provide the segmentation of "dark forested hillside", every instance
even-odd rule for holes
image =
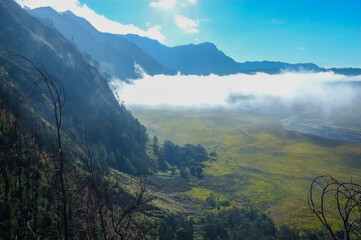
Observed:
[[[151,166],[140,159],[145,159],[145,144],[147,140],[146,130],[132,115],[124,106],[120,106],[115,98],[106,81],[95,68],[87,63],[82,55],[72,43],[65,39],[57,32],[49,28],[23,10],[14,1],[0,1],[0,48],[29,58],[38,63],[51,74],[60,79],[66,93],[66,103],[63,116],[63,131],[74,137],[83,138],[85,124],[89,142],[101,148],[105,149],[107,153],[104,157],[111,166],[130,173],[146,173]],[[33,80],[26,73],[22,75],[26,70],[8,55],[2,53],[0,61],[2,66],[9,75],[18,85],[19,91],[24,95],[32,95]],[[42,112],[39,102],[48,101],[41,95],[40,99],[28,98],[32,106],[38,109],[44,119],[51,121],[51,117],[46,112]]]
[[[106,81],[95,68],[88,64],[73,44],[63,38],[60,34],[44,25],[24,11],[14,1],[0,1],[0,151],[0,239],[141,239],[143,228],[132,229],[135,225],[133,220],[142,206],[146,207],[151,198],[147,197],[145,184],[141,183],[134,187],[130,193],[115,180],[115,175],[120,173],[113,168],[132,174],[147,174],[155,165],[149,159],[145,152],[147,137],[146,130],[124,106],[118,104]]]

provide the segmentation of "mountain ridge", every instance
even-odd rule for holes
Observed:
[[[271,74],[278,74],[288,70],[291,71],[304,71],[319,72],[332,71],[337,74],[349,75],[353,76],[357,75],[361,75],[361,68],[324,68],[319,66],[314,63],[290,63],[278,61],[271,61],[267,60],[259,61],[253,61],[237,62],[232,59],[219,50],[220,54],[224,55],[228,58],[232,60],[232,66],[235,62],[238,66],[233,66],[232,70],[229,70],[228,74],[242,73],[249,74],[254,74],[260,72]],[[161,52],[163,51],[175,49],[193,48],[195,46],[205,46],[210,45],[218,50],[216,46],[212,43],[208,42],[201,43],[196,45],[195,44],[181,45],[182,46],[168,47],[163,45],[156,40],[150,39],[146,37],[142,37],[134,34],[123,35],[123,37],[130,41],[132,41],[140,47],[151,56],[160,61],[166,63],[166,59],[163,59],[165,54]],[[209,71],[208,74],[214,73],[215,72]],[[186,74],[188,72],[182,72]],[[222,73],[219,75],[223,75]]]
[[[137,72],[134,62],[140,65],[143,70],[148,74],[153,75],[159,74],[174,75],[178,73],[185,75],[208,75],[212,74],[223,75],[235,74],[239,73],[252,74],[259,72],[263,72],[269,74],[278,74],[284,71],[298,71],[319,72],[332,71],[337,74],[350,75],[361,75],[361,68],[324,68],[312,63],[291,63],[276,61],[246,61],[242,63],[236,61],[219,50],[216,45],[210,42],[205,42],[197,44],[190,44],[171,47],[162,44],[156,40],[132,34],[123,35],[107,33],[102,33],[95,29],[86,19],[79,17],[68,11],[61,13],[57,12],[49,7],[29,10],[30,13],[37,17],[54,24],[62,34],[72,41],[84,43],[78,44],[80,48],[99,62],[101,70],[111,75],[121,76],[122,80],[140,78],[142,74]],[[77,36],[75,39],[71,38],[71,32],[78,34],[82,31],[73,30],[77,25],[81,26],[82,30],[86,31],[83,36]],[[63,18],[70,18],[75,24],[68,24],[66,30],[63,24],[58,23],[65,20]],[[107,57],[108,62],[101,62],[106,58],[94,49],[105,47],[104,53]],[[82,44],[89,44],[93,43],[93,47],[86,47]],[[90,35],[90,37],[84,39],[85,35]],[[117,66],[115,72],[112,65]]]
[[[240,72],[240,69],[237,63],[231,58],[227,56],[212,43],[208,42],[197,44],[192,44],[170,47],[160,44],[158,41],[132,34],[122,35],[122,37],[130,41],[132,41],[162,64],[176,70],[182,74],[190,74],[203,75],[216,74],[221,75],[234,74]]]
[[[17,55],[24,56],[41,65],[41,67],[61,81],[66,93],[66,104],[63,110],[63,128],[65,133],[78,138],[84,136],[83,128],[86,122],[89,143],[97,148],[106,150],[108,155],[104,157],[103,161],[116,169],[133,174],[147,173],[150,163],[145,155],[145,144],[148,138],[145,127],[140,124],[124,106],[119,104],[109,86],[106,79],[102,76],[95,67],[89,64],[82,53],[69,41],[56,31],[48,27],[22,9],[13,1],[0,2],[0,22],[5,23],[0,25],[0,49],[13,52]],[[35,80],[24,74],[15,78],[19,90],[30,92]],[[10,74],[17,75],[23,73],[2,53],[0,57],[1,66]],[[29,103],[41,110],[42,105],[30,97]],[[53,118],[43,110],[40,115],[49,122]],[[37,98],[46,103],[50,102],[40,94]]]
[[[130,79],[135,79],[140,77],[135,66],[135,63],[140,64],[145,72],[150,75],[164,73],[171,74],[175,74],[175,71],[167,69],[145,53],[143,50],[133,43],[118,37],[116,35],[100,32],[93,27],[89,22],[82,18],[78,17],[69,11],[59,13],[49,7],[45,7],[43,8],[37,8],[32,10],[28,10],[29,13],[57,30],[66,38],[75,43],[80,50],[88,54],[98,62],[101,71],[123,80]]]

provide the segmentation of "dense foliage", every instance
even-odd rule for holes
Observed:
[[[223,210],[217,213],[206,213],[203,219],[203,238],[207,240],[214,240],[222,239],[226,240],[238,239],[251,240],[255,239],[264,240],[269,240],[276,239],[285,240],[289,239],[296,240],[309,240],[328,239],[326,235],[322,232],[303,231],[302,233],[298,230],[290,228],[284,225],[277,229],[273,221],[269,216],[254,209],[244,209],[232,208],[230,209]]]
[[[176,239],[177,240],[185,240],[183,239],[192,240],[194,237],[194,222],[191,218],[189,220],[184,217],[180,215],[169,214],[165,214],[160,220],[159,223],[157,235],[156,237],[160,240]]]
[[[196,176],[199,178],[202,178],[202,169],[203,165],[202,162],[208,160],[208,154],[204,147],[200,145],[195,146],[191,144],[187,144],[183,146],[179,146],[168,140],[165,140],[162,147],[160,150],[158,158],[159,166],[160,171],[166,171],[169,169],[169,165],[172,167],[176,167],[180,170],[180,174],[183,178],[187,178],[189,175]]]
[[[233,208],[229,210],[224,210],[216,214],[210,213],[205,216],[204,221],[205,223],[203,228],[204,230],[204,239],[210,239],[208,240],[219,239],[276,239],[276,229],[272,220],[265,214],[256,211],[252,209],[250,210]]]
[[[41,153],[38,149],[32,136],[22,133],[21,126],[18,120],[2,109],[0,119],[0,210],[0,235],[6,239],[13,239],[14,235],[21,239],[29,239],[31,235],[30,227],[32,226],[32,231],[38,232],[40,227],[49,229],[49,235],[52,230],[50,229],[51,221],[56,219],[53,213],[50,209],[57,211],[58,205],[53,202],[55,193],[52,190],[52,186],[47,183],[49,176],[45,175],[45,171],[49,169]],[[44,201],[44,195],[48,195],[48,201]]]
[[[19,87],[19,79],[34,80],[34,75],[29,72],[26,78],[20,75],[16,82],[4,67],[10,62],[6,62],[0,69],[0,236],[9,239],[119,239],[131,236],[137,238],[143,231],[136,227],[138,212],[153,198],[146,196],[147,185],[141,184],[132,194],[125,191],[110,172],[110,168],[104,163],[103,152],[98,149],[76,139],[72,139],[61,130],[63,102],[61,95],[61,85],[47,73],[38,68],[37,71],[40,75],[39,81],[50,88],[42,88],[41,94],[45,97],[37,100],[47,99],[49,104],[44,104],[44,112],[52,113],[55,123],[42,118]],[[5,59],[4,55],[0,55],[1,61]]]

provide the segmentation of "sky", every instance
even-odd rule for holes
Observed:
[[[227,55],[240,62],[269,60],[296,63],[312,62],[323,67],[361,67],[361,0],[211,0],[16,0],[20,5],[30,7],[50,6],[59,11],[71,10],[75,14],[85,18],[100,31],[123,34],[132,33],[155,39],[168,46],[184,45],[192,43],[211,42]]]

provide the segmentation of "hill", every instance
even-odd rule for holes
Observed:
[[[59,13],[48,7],[44,7],[27,11],[47,25],[55,29],[65,36],[65,38],[77,45],[80,50],[89,55],[96,60],[96,64],[103,73],[106,73],[124,80],[131,79],[141,78],[141,70],[138,69],[138,65],[149,75],[163,74],[172,75],[179,73],[187,75],[207,75],[211,74],[226,75],[239,73],[254,74],[258,72],[262,72],[270,74],[278,74],[284,71],[307,71],[315,72],[332,71],[338,74],[349,75],[361,75],[361,68],[332,68],[328,69],[320,67],[313,63],[289,63],[274,61],[247,61],[240,64],[225,54],[212,43],[208,42],[170,47],[164,45],[155,40],[132,34],[123,35],[104,33],[99,32],[85,19],[74,15],[70,11]]]
[[[302,71],[311,72],[317,72],[332,71],[335,73],[345,75],[361,75],[361,68],[332,68],[328,69],[320,67],[313,63],[294,63],[294,64],[276,61],[248,61],[241,63],[236,62],[231,58],[227,56],[212,43],[207,42],[195,45],[193,44],[172,47],[168,47],[161,44],[158,41],[132,34],[127,35],[123,35],[124,38],[136,44],[151,56],[159,62],[168,67],[174,69],[183,74],[207,75],[211,74],[224,75],[239,73],[254,74],[258,72],[262,72],[270,74],[278,74],[284,71],[294,71],[298,72]]]
[[[45,7],[32,10],[28,12],[42,21],[42,22],[58,31],[67,39],[76,45],[81,51],[90,55],[93,59],[97,61],[100,70],[110,75],[124,80],[129,79],[133,79],[141,77],[141,73],[137,68],[136,63],[149,75],[160,74],[175,74],[175,72],[161,65],[132,42],[126,40],[115,34],[102,33],[98,31],[88,22],[84,19],[76,16],[69,11],[63,13],[59,13],[49,7]]]
[[[207,75],[211,74],[226,75],[240,72],[240,69],[237,63],[231,58],[227,56],[212,43],[207,42],[195,45],[193,44],[171,47],[164,46],[157,41],[144,37],[129,34],[122,37],[136,44],[151,56],[163,65],[176,70],[182,74],[186,74]]]
[[[315,64],[311,63],[300,63],[292,64],[283,62],[267,61],[247,61],[243,63],[239,63],[240,68],[244,71],[250,73],[263,72],[271,74],[278,74],[282,72],[283,71],[309,71],[316,72],[325,71],[325,69],[321,68]]]
[[[63,113],[63,132],[75,138],[84,138],[84,126],[87,125],[87,132],[90,143],[106,150],[105,161],[117,169],[132,173],[144,173],[148,171],[148,163],[145,157],[145,146],[147,139],[146,129],[132,115],[126,108],[118,103],[108,85],[107,81],[101,75],[95,67],[91,66],[73,44],[57,32],[49,28],[23,10],[14,1],[2,1],[0,7],[0,48],[27,57],[40,65],[48,72],[60,80],[66,94],[66,102]],[[37,82],[26,74],[26,69],[2,53],[0,61],[2,66],[15,81],[21,94],[26,96],[30,95],[33,87]],[[42,111],[39,102],[50,102],[42,95],[39,99],[27,98],[33,107],[39,110],[41,117],[48,121],[52,119],[46,111]],[[141,161],[137,163],[134,159]],[[18,77],[19,73],[23,76]]]

